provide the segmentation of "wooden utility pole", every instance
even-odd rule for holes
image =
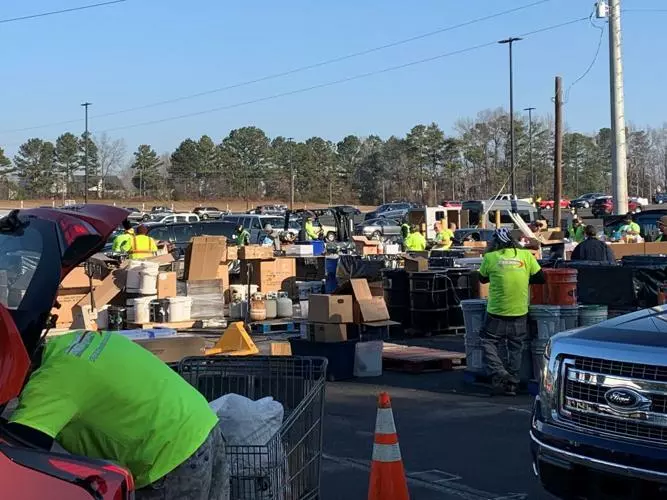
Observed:
[[[560,227],[561,223],[561,214],[560,201],[562,198],[562,163],[563,131],[562,100],[563,99],[562,78],[558,76],[555,79],[555,138],[554,161],[554,200],[553,223],[553,227]]]

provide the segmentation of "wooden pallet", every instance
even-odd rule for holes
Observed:
[[[294,319],[296,320],[270,320],[258,322],[254,322],[250,324],[251,332],[253,334],[257,334],[264,335],[282,333],[297,333],[299,332],[301,320]]]
[[[445,371],[450,371],[465,366],[465,354],[463,353],[413,346],[405,346],[385,343],[383,350],[383,368],[390,371],[398,371],[412,373],[423,373]]]

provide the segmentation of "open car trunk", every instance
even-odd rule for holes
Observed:
[[[0,220],[0,406],[19,394],[28,371],[29,359],[41,337],[51,310],[55,303],[60,282],[75,267],[102,248],[112,231],[127,217],[128,211],[120,208],[97,205],[87,205],[75,211],[47,209],[16,210]]]

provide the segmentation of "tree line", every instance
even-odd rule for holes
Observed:
[[[64,133],[54,143],[38,138],[26,140],[11,161],[0,151],[0,177],[7,189],[21,197],[49,198],[65,194],[80,195],[82,187],[75,180],[86,164],[85,147],[88,140],[88,172],[102,188],[109,175],[120,175],[127,180],[126,195],[166,199],[207,199],[224,198],[289,200],[293,182],[295,201],[304,202],[376,204],[398,199],[433,204],[448,200],[483,199],[509,190],[509,114],[501,109],[481,111],[476,117],[459,120],[454,126],[454,135],[446,135],[437,123],[415,125],[404,137],[392,136],[386,139],[373,135],[362,137],[348,135],[337,143],[317,136],[298,142],[282,136],[271,138],[259,127],[249,126],[233,130],[217,144],[210,136],[184,139],[173,152],[160,155],[148,144],[140,145],[129,161],[125,158],[125,142],[104,136],[99,139]],[[520,196],[538,195],[551,199],[553,191],[554,126],[551,117],[535,117],[531,122],[523,115],[515,118],[515,166],[517,190]],[[611,131],[606,127],[592,134],[573,131],[564,133],[563,150],[564,193],[571,198],[586,192],[609,192],[611,188]],[[649,197],[658,188],[664,188],[667,174],[667,127],[641,129],[630,126],[626,131],[628,146],[628,181],[630,194]]]

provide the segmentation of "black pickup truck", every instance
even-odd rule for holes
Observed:
[[[534,472],[548,492],[561,499],[650,499],[667,498],[667,306],[659,306],[609,320],[598,325],[562,333],[553,337],[545,350],[545,367],[541,375],[539,394],[534,403],[530,433]]]

